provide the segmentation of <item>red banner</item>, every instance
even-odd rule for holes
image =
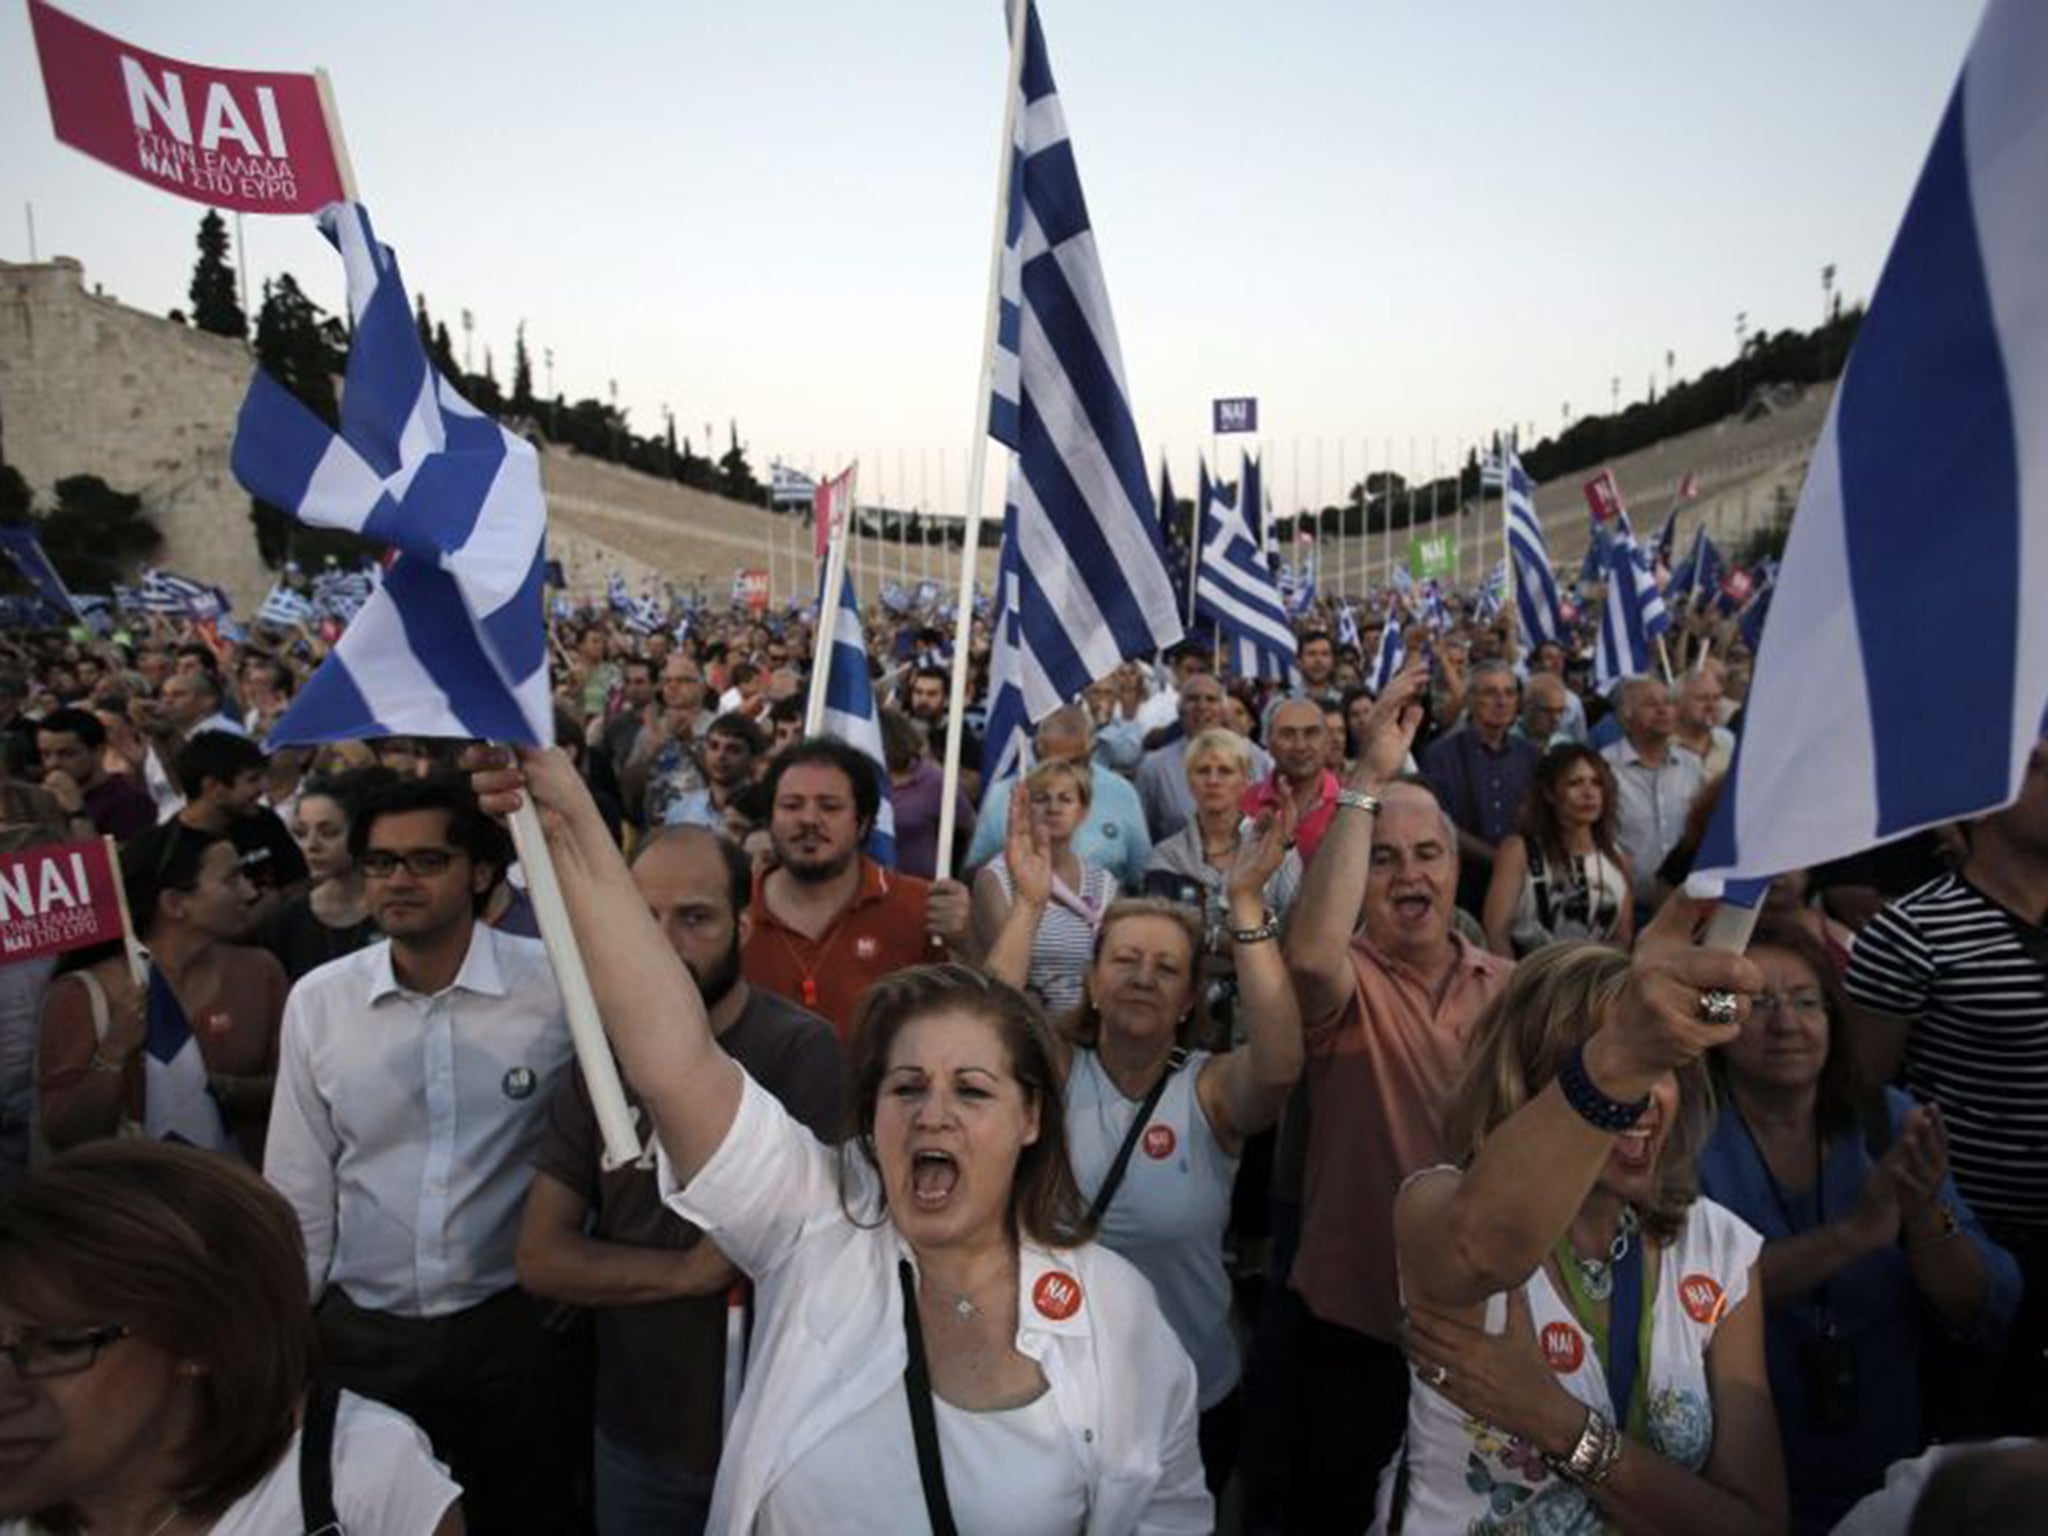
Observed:
[[[1739,606],[1747,602],[1754,593],[1754,581],[1749,572],[1743,568],[1737,567],[1730,570],[1721,582],[1721,591],[1732,604]]]
[[[766,569],[736,570],[733,586],[733,600],[754,612],[762,612],[768,608],[770,599],[770,574]]]
[[[1584,482],[1583,489],[1594,521],[1603,524],[1615,521],[1624,514],[1623,501],[1612,471],[1603,469],[1599,474]]]
[[[0,856],[0,965],[119,940],[124,930],[112,863],[104,842],[91,841],[33,848]]]
[[[814,493],[814,555],[822,568],[828,554],[831,540],[836,537],[852,506],[854,468],[850,467],[839,475],[819,484]]]
[[[310,213],[345,196],[339,148],[331,139],[315,75],[218,69],[152,54],[84,24],[38,0],[29,5],[55,135],[64,144],[164,190],[211,206],[257,213]]]

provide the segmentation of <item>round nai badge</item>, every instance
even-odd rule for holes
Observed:
[[[522,1065],[508,1069],[502,1080],[502,1090],[509,1099],[520,1100],[528,1098],[533,1094],[537,1085],[536,1074],[530,1069]]]
[[[1075,1315],[1083,1305],[1083,1292],[1077,1278],[1052,1270],[1042,1275],[1033,1287],[1032,1298],[1034,1307],[1041,1315],[1054,1322],[1064,1321]]]
[[[1172,1156],[1177,1144],[1176,1134],[1172,1126],[1162,1123],[1155,1123],[1147,1127],[1142,1138],[1143,1149],[1150,1158],[1162,1161]]]
[[[1578,1329],[1566,1322],[1559,1321],[1547,1324],[1542,1330],[1540,1343],[1546,1360],[1555,1373],[1569,1374],[1579,1369],[1584,1360],[1584,1340]]]
[[[1684,1309],[1695,1322],[1705,1325],[1717,1322],[1724,1305],[1725,1295],[1722,1287],[1714,1278],[1703,1273],[1694,1272],[1684,1276],[1679,1283],[1679,1295]]]

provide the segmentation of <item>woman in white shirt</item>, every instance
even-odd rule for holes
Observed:
[[[308,1391],[314,1336],[298,1222],[283,1199],[234,1158],[165,1143],[130,1139],[95,1142],[61,1156],[0,1203],[0,1347],[9,1364],[0,1375],[0,1536],[85,1532],[132,1536],[273,1536],[337,1522],[351,1536],[461,1536],[458,1490],[409,1419],[353,1395]],[[326,1472],[331,1505],[317,1516],[301,1499],[303,1458]]]
[[[1163,1311],[1198,1368],[1202,1460],[1212,1493],[1226,1482],[1237,1452],[1240,1361],[1222,1249],[1243,1141],[1275,1124],[1303,1065],[1300,1015],[1277,941],[1278,925],[1264,895],[1290,851],[1294,819],[1292,793],[1283,788],[1278,806],[1238,836],[1221,880],[1226,891],[1223,929],[1236,967],[1245,1044],[1237,1049],[1217,1047],[1204,1000],[1204,926],[1193,908],[1157,898],[1121,899],[1103,917],[1080,1004],[1062,1020],[1057,1067],[1066,1098],[1068,1150],[1099,1240],[1131,1260],[1153,1284]],[[1016,899],[986,958],[992,973],[1015,982],[1053,898],[1050,851],[1044,831],[1012,819],[1005,845]]]
[[[1376,1529],[1426,1536],[1520,1530],[1586,1533],[1615,1529],[1697,1536],[1787,1530],[1787,1496],[1764,1357],[1763,1299],[1755,1271],[1762,1239],[1730,1212],[1697,1195],[1695,1161],[1712,1119],[1703,1051],[1732,1037],[1761,976],[1744,957],[1693,946],[1698,908],[1676,897],[1643,933],[1633,959],[1592,943],[1553,944],[1524,962],[1474,1027],[1464,1077],[1444,1110],[1444,1147],[1461,1165],[1416,1173],[1396,1200],[1395,1231],[1414,1371],[1404,1449],[1383,1478]]]
[[[480,754],[476,785],[487,810],[509,812],[527,791],[540,811],[612,1047],[655,1123],[663,1197],[756,1282],[757,1316],[745,1387],[720,1465],[709,1528],[722,1532],[899,1532],[956,1517],[960,1529],[1019,1533],[1208,1531],[1214,1522],[1196,1448],[1195,1373],[1139,1275],[1112,1252],[1077,1240],[1083,1216],[1067,1160],[1050,1036],[1036,1008],[1015,989],[961,966],[918,967],[886,978],[867,993],[851,1033],[857,1138],[840,1149],[824,1148],[718,1048],[688,974],[654,924],[582,783],[557,751],[523,754],[517,770],[500,754]]]

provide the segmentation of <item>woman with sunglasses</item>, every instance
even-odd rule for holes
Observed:
[[[1835,965],[1821,941],[1801,923],[1765,921],[1747,952],[1764,979],[1740,1035],[1714,1053],[1722,1106],[1700,1162],[1701,1188],[1761,1232],[1767,1358],[1787,1467],[1795,1533],[1827,1532],[1857,1500],[1879,1487],[1891,1462],[1920,1454],[1929,1439],[1922,1366],[1932,1345],[1990,1364],[2019,1303],[2020,1277],[2015,1260],[1987,1236],[1947,1175],[1947,1136],[1938,1110],[1889,1087],[1876,1097],[1862,1091],[1844,1033],[1846,1014]]]
[[[0,1536],[264,1536],[321,1529],[359,1536],[460,1536],[459,1493],[410,1421],[379,1403],[311,1388],[314,1333],[297,1222],[283,1200],[252,1172],[210,1152],[149,1141],[102,1142],[65,1154],[0,1203]],[[313,1506],[302,1496],[311,1475]]]

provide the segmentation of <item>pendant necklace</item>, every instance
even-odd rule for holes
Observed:
[[[1606,1259],[1581,1257],[1571,1245],[1568,1233],[1565,1240],[1570,1261],[1577,1272],[1584,1295],[1592,1302],[1604,1302],[1611,1297],[1614,1285],[1614,1270],[1627,1253],[1634,1235],[1639,1229],[1639,1221],[1632,1205],[1624,1205],[1616,1233]]]

